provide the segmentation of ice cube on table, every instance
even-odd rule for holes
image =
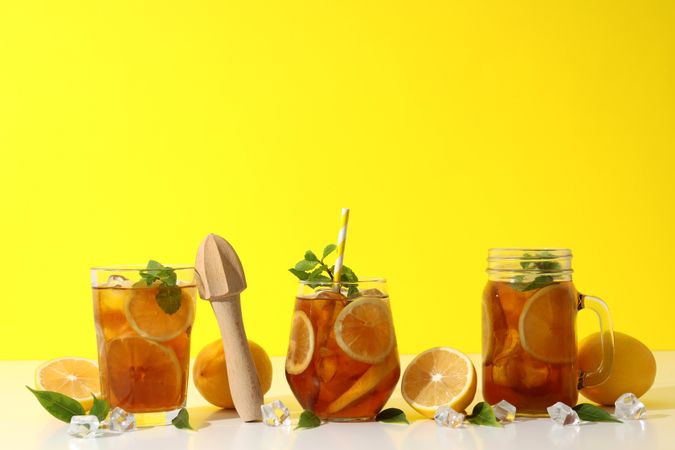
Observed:
[[[514,421],[516,416],[516,407],[505,400],[502,400],[496,404],[492,406],[496,418],[500,421],[504,423],[509,423]]]
[[[632,393],[625,393],[618,398],[615,403],[615,416],[621,420],[634,420],[641,419],[646,414],[647,410],[643,403]]]
[[[72,417],[69,425],[67,431],[69,435],[81,438],[91,438],[95,437],[100,425],[98,418],[93,415],[77,415]]]
[[[276,400],[267,404],[261,405],[261,410],[263,418],[263,421],[266,425],[274,427],[285,426],[290,426],[291,422],[289,410],[283,402],[279,400]]]
[[[457,428],[463,425],[465,417],[465,415],[456,411],[450,407],[446,405],[439,407],[436,411],[434,417],[435,423],[439,426],[451,428]]]
[[[580,422],[578,415],[571,407],[562,402],[558,402],[546,409],[550,417],[556,424],[563,425],[578,425]]]
[[[110,414],[109,419],[106,423],[109,430],[115,433],[122,433],[132,431],[136,429],[136,422],[134,414],[126,411],[119,407],[115,407]]]

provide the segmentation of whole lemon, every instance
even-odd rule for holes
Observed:
[[[198,354],[193,367],[193,378],[196,388],[207,401],[222,408],[234,408],[230,390],[222,341],[218,339],[205,346]],[[270,390],[272,379],[272,366],[270,358],[262,347],[249,339],[249,346],[263,394]]]
[[[646,393],[653,383],[656,375],[656,362],[652,353],[645,344],[626,334],[614,331],[614,358],[611,372],[607,380],[597,386],[582,388],[581,393],[587,398],[602,405],[613,405],[617,398],[624,393],[631,392],[639,397]],[[602,351],[599,331],[583,339],[579,344],[578,357],[579,369],[584,372],[590,372],[596,370],[602,360]]]

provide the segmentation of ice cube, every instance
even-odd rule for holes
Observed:
[[[641,419],[647,412],[646,408],[642,402],[632,393],[625,393],[618,398],[615,403],[615,416],[621,420],[634,420]]]
[[[516,411],[516,407],[505,400],[501,400],[501,401],[494,405],[493,406],[493,410],[496,418],[500,421],[504,423],[509,423],[515,421]]]
[[[315,299],[319,299],[342,300],[346,298],[346,296],[342,294],[329,289],[325,290],[319,290],[316,294]]]
[[[289,410],[281,400],[276,400],[267,404],[261,405],[261,410],[263,417],[263,421],[266,425],[274,427],[285,426],[290,426],[291,422]]]
[[[83,438],[91,438],[95,437],[100,425],[97,417],[93,415],[77,415],[72,417],[67,432],[72,436]]]
[[[133,283],[125,277],[121,275],[114,274],[109,276],[106,282],[101,285],[104,287],[131,287]]]
[[[439,407],[436,411],[434,417],[435,422],[439,426],[451,428],[456,428],[461,427],[464,421],[465,415],[456,411],[448,406],[444,405]]]
[[[569,406],[562,402],[558,402],[546,409],[551,419],[556,423],[560,425],[577,425],[581,422],[576,412]]]
[[[378,289],[372,288],[368,289],[367,289],[359,291],[359,296],[364,297],[371,297],[384,298],[388,296]]]
[[[130,413],[119,407],[116,407],[111,411],[109,420],[107,423],[109,430],[116,433],[122,433],[131,431],[135,430],[136,426],[136,422],[134,414]]]

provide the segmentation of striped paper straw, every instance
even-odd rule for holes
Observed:
[[[337,258],[335,264],[335,269],[334,278],[336,283],[340,282],[342,274],[346,238],[349,216],[349,208],[343,208],[341,216],[341,227],[338,235],[337,248]]]

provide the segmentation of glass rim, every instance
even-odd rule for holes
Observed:
[[[503,252],[526,252],[535,251],[542,252],[546,251],[551,252],[558,252],[564,255],[572,254],[571,248],[561,247],[494,247],[488,249],[488,253]]]
[[[386,283],[386,279],[381,277],[365,277],[353,282],[343,281],[338,282],[330,280],[331,281],[313,280],[298,280],[299,284],[304,285],[326,286],[347,285],[356,285],[360,283]]]
[[[131,271],[136,272],[147,269],[147,265],[135,264],[125,264],[123,265],[94,266],[89,269],[92,271],[112,271],[129,272]],[[163,266],[170,268],[174,270],[197,270],[194,266],[183,264],[172,264]]]

